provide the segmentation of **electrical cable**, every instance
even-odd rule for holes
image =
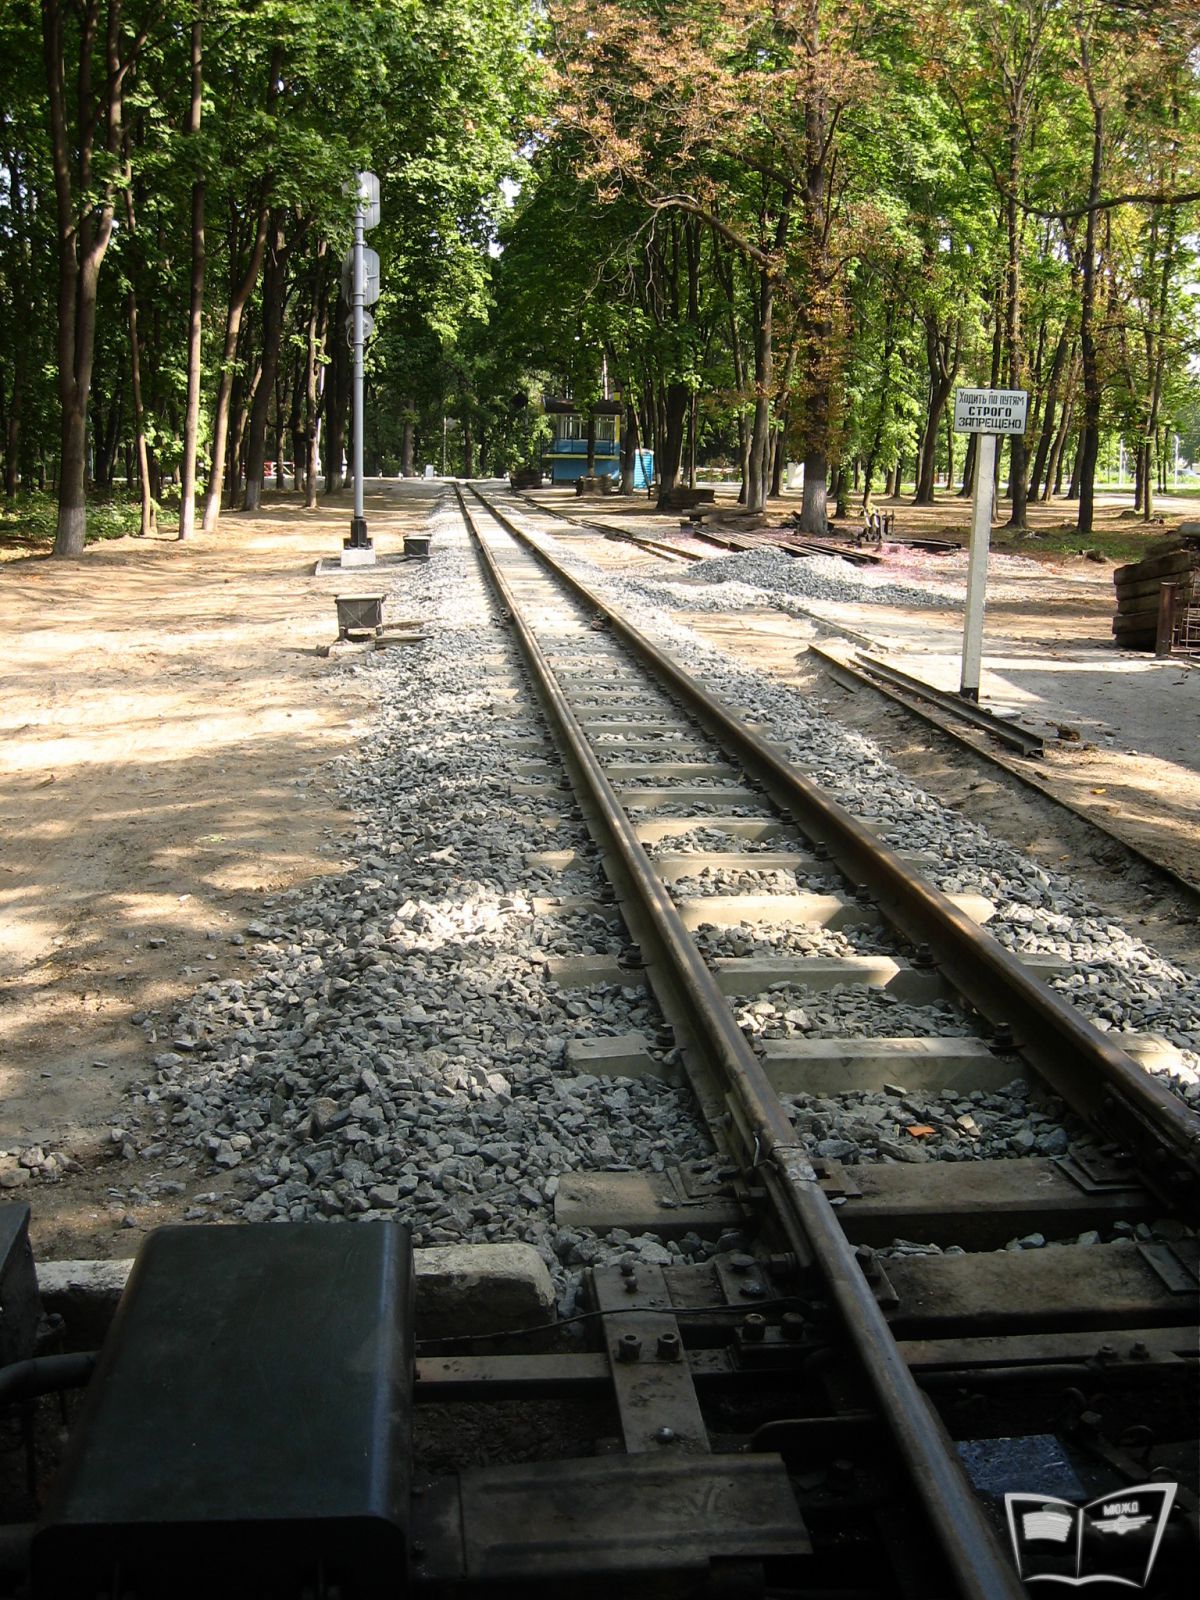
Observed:
[[[427,1347],[526,1337],[612,1316],[633,1313],[653,1313],[657,1310],[680,1317],[719,1314],[734,1314],[744,1316],[761,1307],[784,1307],[801,1310],[815,1321],[817,1317],[812,1303],[795,1296],[777,1296],[758,1300],[744,1306],[724,1304],[719,1305],[654,1308],[636,1305],[577,1313],[569,1317],[524,1328],[439,1336],[434,1338],[418,1339],[415,1343],[418,1352]]]

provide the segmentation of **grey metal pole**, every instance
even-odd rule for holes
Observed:
[[[967,578],[961,670],[960,696],[977,703],[979,699],[983,625],[994,489],[994,467],[998,439],[995,434],[979,433],[977,439],[972,519]]]
[[[364,205],[361,193],[356,206],[353,255],[353,287],[352,298],[354,367],[353,386],[353,433],[352,460],[354,505],[350,545],[355,548],[370,548],[364,512],[363,480],[364,364],[364,309],[365,287],[364,258]]]

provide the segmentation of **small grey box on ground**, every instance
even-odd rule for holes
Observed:
[[[405,1571],[412,1397],[412,1264],[408,1229],[393,1222],[162,1228],[145,1241],[105,1344],[63,1467],[33,1542],[33,1593],[37,1600],[90,1600],[98,1592],[136,1592],[139,1597],[283,1596],[335,1583],[346,1600],[369,1600],[395,1593]]]
[[[339,638],[363,637],[379,633],[383,624],[383,594],[365,595],[335,596],[338,618]]]

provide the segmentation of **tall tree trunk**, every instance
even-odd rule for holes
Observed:
[[[1171,209],[1167,214],[1158,287],[1154,305],[1144,331],[1149,387],[1147,414],[1144,432],[1145,471],[1144,520],[1149,521],[1153,514],[1155,452],[1158,439],[1158,420],[1166,373],[1166,341],[1169,294],[1175,255],[1176,213]],[[1151,217],[1150,239],[1152,252],[1157,249],[1160,221],[1157,206]]]
[[[1070,478],[1066,498],[1071,499],[1081,499],[1081,489],[1084,466],[1084,453],[1082,435],[1072,461]],[[1092,466],[1093,473],[1095,464],[1093,461]]]
[[[667,384],[663,398],[662,444],[656,454],[659,482],[659,502],[661,507],[667,495],[678,485],[684,439],[684,425],[689,396],[688,386],[679,380]]]
[[[205,532],[212,532],[220,515],[229,431],[230,410],[236,372],[237,354],[245,309],[256,285],[265,250],[269,217],[268,207],[261,205],[257,214],[255,232],[246,265],[239,279],[235,245],[237,233],[236,212],[230,232],[231,246],[231,289],[226,315],[222,362],[215,410],[209,474],[202,525]]]
[[[1081,314],[1080,337],[1082,369],[1083,415],[1079,446],[1073,470],[1070,497],[1079,496],[1077,532],[1090,536],[1094,523],[1094,485],[1100,438],[1101,404],[1101,382],[1094,328],[1097,268],[1096,251],[1097,202],[1100,196],[1104,135],[1104,110],[1092,77],[1087,35],[1080,33],[1081,58],[1092,114],[1092,149],[1081,280]]]
[[[245,481],[242,510],[254,511],[261,505],[266,457],[267,434],[282,339],[288,250],[285,242],[282,213],[276,210],[273,214],[270,230],[270,245],[266,260],[261,298],[262,318],[261,371],[250,414],[246,440]]]
[[[947,412],[946,419],[946,440],[947,462],[946,487],[948,492],[952,492],[954,485],[954,449],[955,437],[951,416]]]
[[[927,410],[918,459],[918,476],[914,503],[920,505],[933,504],[939,431],[942,417],[956,376],[959,360],[957,351],[951,356],[949,331],[943,335],[936,314],[929,313],[924,320],[929,389]]]
[[[205,213],[206,187],[203,178],[193,182],[191,200],[191,259],[187,356],[187,384],[181,469],[181,496],[178,537],[182,541],[192,537],[195,527],[195,495],[202,370],[204,282],[205,276]],[[191,30],[191,98],[186,130],[188,137],[197,138],[201,127],[203,95],[203,35],[202,0],[198,0]]]
[[[305,509],[314,509],[317,504],[317,482],[319,470],[319,440],[320,394],[323,371],[323,359],[328,321],[328,295],[324,271],[328,248],[327,242],[322,240],[318,243],[307,335],[304,387],[304,476]],[[299,472],[301,459],[297,456],[296,466]]]
[[[341,334],[349,308],[339,290],[332,326],[333,334],[329,349],[330,361],[325,373],[324,406],[325,428],[325,495],[340,492],[344,485],[343,468],[346,431],[346,416],[351,378],[349,347]]]
[[[401,471],[404,478],[411,478],[415,474],[414,459],[415,444],[414,435],[416,404],[414,398],[410,396],[404,400],[404,415],[401,440]]]
[[[1024,387],[1024,355],[1023,351],[1020,217],[1019,198],[1021,131],[1014,118],[1009,130],[1009,187],[1006,199],[1006,229],[1008,254],[1006,278],[1006,333],[1009,387],[1017,391]],[[1012,434],[1010,438],[1010,468],[1012,487],[1012,510],[1007,526],[1016,531],[1027,531],[1026,447],[1023,434]]]
[[[11,501],[16,495],[18,484],[18,468],[21,444],[21,427],[23,396],[23,386],[15,376],[12,396],[5,422],[5,495]]]
[[[773,387],[773,337],[774,285],[769,269],[759,271],[756,297],[757,317],[754,352],[755,401],[751,439],[747,509],[752,512],[762,512],[765,508],[768,485],[769,459],[768,455]]]
[[[1073,418],[1078,377],[1078,345],[1076,341],[1072,346],[1060,415],[1046,463],[1041,497],[1044,502],[1061,492],[1062,465],[1065,445]]]
[[[140,488],[140,515],[139,536],[146,537],[156,532],[156,508],[153,496],[148,448],[144,422],[144,408],[141,373],[141,344],[138,325],[138,312],[136,294],[131,284],[127,294],[127,312],[130,352],[131,385],[136,453]]]
[[[122,11],[120,0],[108,0],[104,20],[105,77],[98,91],[93,82],[93,55],[100,24],[101,0],[79,0],[73,7],[60,0],[42,0],[43,62],[47,81],[58,256],[57,347],[60,448],[58,479],[58,520],[53,555],[70,558],[82,555],[86,536],[86,459],[88,410],[93,368],[99,274],[112,236],[117,158],[120,151],[124,80],[139,44],[121,61]],[[77,17],[79,39],[75,86],[76,144],[68,123],[65,22],[68,11]],[[97,181],[93,165],[98,137],[110,164],[108,174]]]
[[[1042,474],[1046,471],[1051,446],[1054,439],[1057,407],[1062,377],[1067,361],[1070,345],[1068,325],[1064,322],[1052,359],[1037,448],[1030,476],[1028,493],[1031,500],[1038,500]]]
[[[884,338],[880,370],[880,384],[877,406],[876,424],[863,466],[863,486],[862,505],[864,512],[869,511],[872,492],[875,467],[880,453],[882,438],[890,404],[892,380],[892,362],[895,346],[896,297],[888,294],[885,305]]]
[[[245,474],[245,446],[251,412],[260,384],[262,369],[259,363],[247,382],[243,373],[240,379],[240,391],[229,452],[228,479],[231,500],[236,499],[237,489]]]
[[[785,447],[786,431],[786,418],[782,418],[778,428],[773,430],[771,451],[770,496],[778,499],[782,494],[787,461],[787,451]]]

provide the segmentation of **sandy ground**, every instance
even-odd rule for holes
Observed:
[[[225,517],[217,533],[191,543],[125,540],[94,547],[76,564],[25,558],[0,565],[3,703],[0,749],[0,1186],[33,1204],[35,1248],[43,1258],[132,1254],[141,1228],[179,1216],[194,1191],[212,1186],[179,1168],[180,1194],[135,1206],[129,1194],[139,1173],[120,1157],[124,1089],[145,1075],[153,1049],[133,1019],[170,1009],[214,973],[227,976],[245,956],[241,933],[283,887],[339,867],[347,816],[336,804],[330,766],[367,718],[367,693],[316,653],[337,631],[333,595],[375,588],[370,571],[313,579],[314,560],[336,554],[349,521],[347,505],[305,514],[294,496],[270,497],[260,515]],[[1178,838],[1181,861],[1197,854],[1195,729],[1173,708],[1164,719],[1192,749],[1128,757],[1126,749],[1151,750],[1142,733],[1148,700],[1146,673],[1122,670],[1107,640],[1111,570],[1082,563],[1027,574],[1011,597],[1005,588],[991,619],[1021,667],[1003,668],[1022,691],[1056,669],[1057,651],[1091,650],[1113,737],[1090,726],[1061,760],[1062,778],[1107,807],[1144,815],[1153,840]],[[825,698],[832,713],[856,718],[950,801],[987,799],[998,822],[1021,817],[1018,803],[956,755],[935,754],[903,718],[836,689],[814,667],[804,642],[830,626],[769,613],[694,619],[710,636]],[[400,551],[402,532],[424,518],[432,486],[379,484],[368,498],[367,513],[380,556]],[[888,647],[946,658],[954,615],[878,608],[871,624]],[[579,543],[610,566],[680,572],[624,546],[584,537]],[[31,1177],[18,1159],[33,1146],[58,1155],[67,1166],[56,1182]],[[1200,673],[1171,665],[1187,705],[1194,714]],[[1057,865],[1073,847],[1055,836],[1044,847]],[[1033,841],[1041,822],[1015,823]]]
[[[345,818],[332,797],[327,767],[353,737],[366,700],[316,652],[337,634],[333,595],[377,588],[368,570],[313,579],[315,560],[339,553],[349,507],[303,512],[298,497],[269,497],[261,514],[224,517],[217,532],[183,546],[171,539],[123,540],[91,547],[78,563],[27,557],[1,565],[0,762],[0,1138],[0,1185],[34,1202],[36,1239],[42,1255],[122,1253],[123,1174],[111,1130],[120,1123],[122,1090],[147,1069],[146,1041],[131,1019],[172,1004],[243,954],[228,946],[276,890],[337,867]],[[401,550],[403,527],[421,520],[430,492],[419,488],[402,504],[379,492],[368,497],[367,517],[380,556]],[[64,1182],[26,1184],[10,1154],[33,1146],[58,1152],[79,1166]]]

